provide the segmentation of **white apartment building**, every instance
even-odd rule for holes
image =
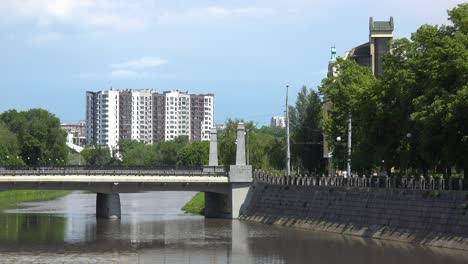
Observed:
[[[86,97],[87,110],[86,111],[86,140],[88,145],[89,144],[108,145],[111,149],[115,149],[119,140],[119,91],[108,90],[110,91],[87,92]]]
[[[164,140],[172,140],[179,136],[185,135],[192,141],[209,140],[209,131],[214,125],[214,94],[191,94],[179,91],[168,91],[161,94],[150,90],[111,90],[86,93],[86,144],[91,145],[95,144],[102,145],[107,145],[112,149],[116,150],[119,140],[134,140],[150,144]]]
[[[166,112],[165,136],[165,140],[171,140],[181,135],[185,135],[191,138],[190,115],[190,95],[186,92],[174,91],[169,92],[165,92]]]
[[[286,120],[285,116],[273,116],[271,119],[270,127],[279,127],[283,128],[286,127]]]
[[[202,130],[201,140],[209,140],[210,135],[209,132],[212,127],[214,127],[214,121],[213,117],[214,109],[214,95],[203,95],[204,99],[204,111],[201,132]]]
[[[147,144],[153,144],[153,138],[152,133],[153,129],[152,122],[153,124],[152,111],[152,90],[137,90],[131,92],[132,96],[132,118],[131,139],[143,142]]]

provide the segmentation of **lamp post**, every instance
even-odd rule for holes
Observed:
[[[336,142],[338,142],[338,144],[342,144],[341,140],[343,139],[339,136],[336,138]],[[339,165],[338,168],[339,170]]]
[[[286,115],[285,119],[286,123],[286,162],[287,176],[290,176],[291,171],[290,164],[290,158],[291,160],[290,153],[290,144],[289,125],[289,118],[288,99],[288,95],[289,85],[286,85]]]
[[[351,175],[351,154],[352,148],[351,150],[352,144],[352,125],[351,114],[349,114],[348,131],[348,147],[347,164],[347,173],[350,178]]]

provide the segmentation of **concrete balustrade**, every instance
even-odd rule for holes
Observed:
[[[254,181],[278,185],[293,186],[318,186],[341,187],[369,188],[404,189],[427,190],[466,190],[464,186],[464,179],[453,180],[449,179],[447,184],[445,178],[440,178],[434,179],[433,175],[428,177],[429,178],[411,176],[410,178],[404,177],[400,178],[388,177],[349,177],[346,179],[342,177],[308,176],[299,175],[301,176],[276,176],[263,171],[254,171]]]

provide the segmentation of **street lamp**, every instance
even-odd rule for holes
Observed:
[[[336,142],[341,145],[344,144],[340,141],[342,141],[342,139],[339,135],[337,138],[336,136]],[[339,159],[337,160],[338,162],[338,168],[336,169],[339,169]],[[340,156],[336,155],[334,155],[338,158]],[[344,163],[344,160],[343,161]]]
[[[288,96],[289,89],[289,85],[286,85],[286,103],[285,107],[286,107],[285,111],[286,131],[286,172],[287,176],[290,176],[291,170],[290,165],[291,167],[290,147],[290,143],[289,118]]]

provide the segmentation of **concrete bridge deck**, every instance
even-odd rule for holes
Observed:
[[[176,169],[135,168],[114,168],[108,169],[98,168],[72,167],[52,168],[42,167],[36,168],[0,169],[0,189],[5,190],[13,189],[28,190],[82,190],[109,193],[152,191],[207,191],[221,193],[228,193],[228,188],[229,178],[223,167],[208,167]]]

